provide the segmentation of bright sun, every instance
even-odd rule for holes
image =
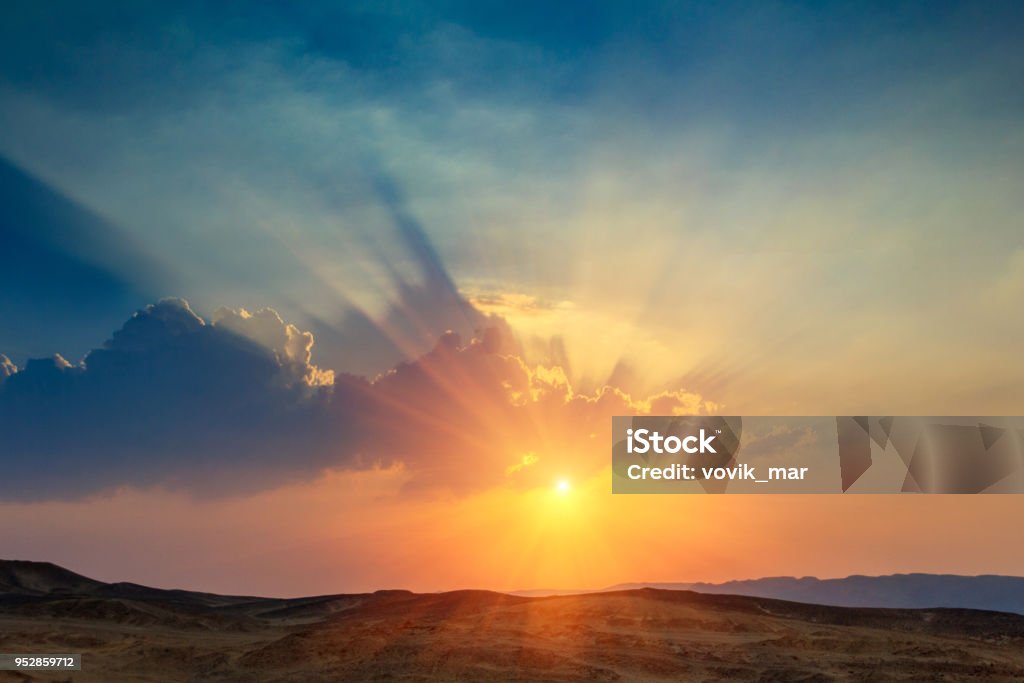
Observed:
[[[570,482],[565,479],[560,479],[556,484],[556,489],[559,493],[563,494],[568,493],[571,487]]]

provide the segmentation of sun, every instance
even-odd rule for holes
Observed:
[[[565,494],[569,492],[571,488],[570,482],[566,479],[561,479],[556,482],[555,489],[560,494]]]

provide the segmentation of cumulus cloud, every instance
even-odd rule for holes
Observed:
[[[167,299],[137,312],[101,347],[90,352],[81,364],[73,365],[59,357],[29,361],[23,369],[7,377],[0,389],[0,430],[5,442],[0,457],[6,475],[0,486],[0,495],[21,496],[83,494],[123,484],[170,484],[219,487],[236,478],[239,486],[267,471],[286,475],[316,468],[322,453],[315,449],[318,412],[327,402],[327,391],[306,380],[317,375],[317,369],[294,358],[233,331],[230,327],[207,323],[180,300]]]
[[[212,495],[271,487],[333,468],[363,468],[401,463],[409,473],[408,489],[465,491],[501,484],[531,485],[564,474],[589,474],[605,465],[611,414],[700,413],[717,408],[697,394],[679,391],[638,400],[611,386],[589,394],[576,393],[561,367],[529,366],[507,346],[507,336],[494,328],[465,343],[454,333],[443,334],[432,350],[375,378],[331,373],[312,364],[313,335],[283,321],[277,312],[219,309],[208,323],[180,299],[165,299],[134,314],[113,336],[76,366],[59,357],[29,361],[21,371],[0,360],[0,431],[5,441],[0,460],[5,472],[0,498],[76,497],[123,486],[164,486]]]
[[[286,324],[274,309],[264,308],[252,313],[244,309],[235,310],[223,307],[215,311],[212,320],[214,325],[252,340],[274,353],[284,372],[285,379],[292,382],[304,382],[312,386],[333,384],[334,376],[332,371],[319,369],[311,363],[314,339],[312,333],[301,331],[293,324]]]
[[[5,378],[13,374],[17,371],[17,367],[14,364],[6,355],[0,354],[0,383],[3,382]]]

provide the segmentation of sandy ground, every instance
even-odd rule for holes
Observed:
[[[1019,680],[1024,677],[1024,617],[1002,613],[952,609],[906,610],[834,608],[756,598],[648,589],[532,599],[474,590],[422,595],[398,591],[289,600],[228,597],[150,589],[124,584],[95,584],[68,589],[0,591],[0,652],[82,652],[82,672],[0,672],[0,681],[333,681],[356,680],[409,681],[457,680],[602,681],[711,680],[798,681],[857,680]]]

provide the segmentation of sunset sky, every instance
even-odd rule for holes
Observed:
[[[911,571],[1024,574],[1020,496],[611,496],[609,418],[616,414],[845,415],[1021,415],[1024,404],[1024,47],[1024,8],[1018,3],[515,3],[402,1],[268,5],[13,3],[0,29],[0,557],[53,561],[97,578],[232,593],[295,595],[390,588],[595,588],[626,581],[713,581],[774,575],[840,576]]]

